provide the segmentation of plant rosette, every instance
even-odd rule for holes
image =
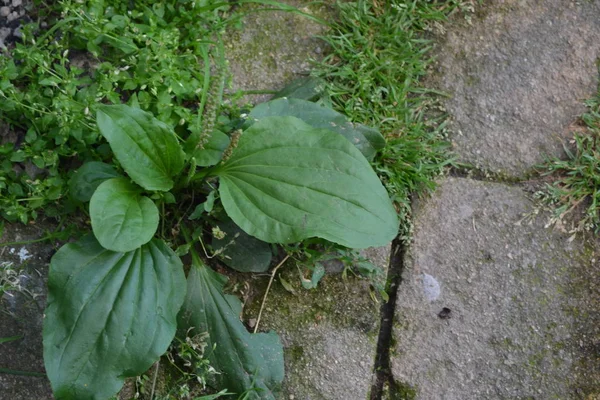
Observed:
[[[222,234],[234,238],[226,246],[230,267],[243,271],[266,271],[271,261],[266,243],[289,244],[316,237],[351,248],[363,248],[388,244],[398,233],[398,217],[389,196],[367,160],[385,143],[378,131],[351,123],[333,110],[305,100],[281,98],[260,105],[251,112],[238,141],[222,132],[214,133],[205,144],[187,143],[185,149],[172,129],[145,111],[126,105],[98,105],[96,122],[120,168],[97,162],[84,164],[70,181],[71,197],[89,204],[92,233],[61,248],[52,258],[48,283],[49,293],[43,332],[45,365],[56,399],[107,399],[120,390],[125,378],[143,374],[166,350],[178,331],[208,332],[208,344],[215,349],[209,356],[212,366],[218,371],[217,384],[236,394],[249,393],[251,398],[272,400],[284,376],[282,344],[275,333],[249,334],[240,320],[240,301],[222,291],[227,278],[209,268],[194,248],[203,226],[217,225],[209,214],[217,202],[230,220],[224,222]],[[181,247],[192,254],[192,265],[186,279],[182,261],[158,232],[165,204],[175,203],[184,190],[204,199],[192,213],[181,215],[179,227],[187,240]],[[247,262],[248,246],[262,246],[261,256]],[[206,192],[207,181],[214,190]]]

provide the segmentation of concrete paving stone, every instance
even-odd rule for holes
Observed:
[[[293,80],[310,72],[310,60],[322,58],[325,43],[316,36],[326,33],[326,26],[297,13],[287,12],[249,12],[259,7],[255,5],[247,5],[243,7],[250,13],[243,20],[242,30],[229,29],[224,38],[226,57],[229,63],[232,81],[229,91],[234,93],[238,90],[280,90]],[[283,2],[298,8],[304,12],[328,20],[332,12],[329,6],[313,4],[309,7],[305,1],[292,0]],[[268,100],[272,95],[253,95],[244,97],[240,103],[258,103]]]
[[[393,375],[396,381],[416,389],[418,399],[431,400],[504,399],[595,399],[600,393],[600,267],[595,243],[582,241],[544,227],[548,216],[532,214],[533,204],[519,187],[459,178],[446,178],[432,197],[418,206],[416,211],[414,240],[399,289],[395,318],[392,358]]]
[[[492,0],[479,7],[471,25],[456,23],[451,25],[445,39],[439,46],[439,87],[451,95],[445,105],[454,119],[452,139],[460,160],[484,169],[516,176],[522,175],[537,163],[542,162],[546,154],[559,156],[563,153],[561,140],[569,132],[569,127],[584,110],[583,102],[594,94],[597,88],[598,68],[596,62],[600,54],[600,0],[584,1],[558,0]]]

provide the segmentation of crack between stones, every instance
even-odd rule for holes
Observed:
[[[387,302],[383,303],[380,309],[381,319],[376,351],[373,373],[373,380],[369,396],[369,400],[382,400],[386,388],[393,393],[396,387],[391,368],[390,350],[392,345],[394,319],[398,290],[402,281],[407,243],[397,236],[392,243],[387,279],[387,291],[389,298]]]
[[[530,180],[536,176],[534,172],[527,173],[522,176],[516,176],[487,171],[482,169],[476,168],[475,167],[471,168],[451,167],[448,171],[448,177],[465,178],[477,181],[498,183],[502,183],[511,186],[517,185]]]

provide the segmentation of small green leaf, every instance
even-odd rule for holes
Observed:
[[[216,173],[220,178],[219,192],[222,203],[227,213],[237,225],[249,234],[267,242],[290,243],[317,236],[353,249],[387,245],[397,234],[398,224],[397,215],[385,189],[363,155],[343,137],[326,129],[316,129],[294,117],[267,117],[256,123],[242,135],[237,146],[229,160],[217,169]]]
[[[286,280],[280,275],[279,274],[279,278],[280,282],[286,291],[287,291],[295,295],[296,293],[295,289],[294,288],[291,283],[290,283]]]
[[[45,313],[43,334],[45,368],[57,400],[104,400],[116,393],[122,385],[125,377],[141,375],[166,351],[176,332],[176,317],[185,297],[185,279],[181,261],[165,243],[156,239],[136,250],[124,254],[104,249],[91,234],[79,241],[64,246],[52,257],[48,282],[48,303]]]
[[[83,164],[75,173],[71,178],[69,182],[69,190],[72,197],[77,200],[82,202],[86,202],[90,200],[93,194],[99,185],[105,181],[112,178],[119,177],[119,173],[111,165],[101,162],[94,161]]]
[[[216,377],[218,386],[238,394],[248,391],[249,395],[246,399],[276,400],[273,390],[278,388],[284,376],[283,348],[278,336],[274,332],[254,334],[249,333],[239,319],[240,301],[234,296],[224,295],[222,290],[228,278],[211,270],[195,257],[188,278],[187,293],[184,305],[178,319],[180,335],[184,338],[189,328],[194,328],[191,334],[209,333],[207,348],[212,349],[215,344],[215,350],[209,352],[210,365],[220,373]]]
[[[167,191],[171,189],[174,183],[172,177],[180,172],[183,168],[185,155],[182,150],[173,131],[169,126],[155,118],[150,114],[139,109],[124,105],[114,105],[110,106],[98,106],[97,123],[101,133],[108,141],[114,154],[132,180],[147,190],[156,190]]]
[[[325,270],[322,264],[316,263],[312,272],[310,281],[302,276],[301,279],[302,286],[306,289],[312,289],[317,288],[318,284],[325,274]]]
[[[205,202],[198,204],[188,218],[190,220],[195,220],[200,218],[206,212],[210,213],[214,207],[215,197],[215,192],[213,189],[208,195]]]
[[[377,151],[385,147],[385,140],[381,134],[375,129],[363,125],[350,123],[345,116],[329,108],[304,100],[291,98],[290,99],[282,98],[257,105],[249,114],[249,119],[259,120],[266,117],[275,116],[290,116],[298,118],[315,128],[328,129],[343,136],[356,146],[367,159],[371,160],[375,155]]]
[[[158,228],[159,216],[157,207],[149,198],[140,195],[140,189],[123,178],[112,178],[99,185],[92,197],[90,203],[90,214],[93,232],[101,245],[107,249],[119,252],[126,252],[131,251],[150,241]]]
[[[273,99],[284,98],[283,97],[300,99],[308,101],[316,101],[324,92],[326,84],[322,79],[313,77],[304,77],[295,80],[283,89],[274,95]]]
[[[228,266],[235,270],[242,272],[254,272],[258,273],[267,271],[271,263],[272,255],[270,245],[249,235],[242,230],[232,221],[217,224],[221,230],[226,233],[225,239],[220,239],[213,238],[212,244],[214,251],[219,252],[220,259]]]
[[[0,344],[5,343],[6,343],[18,340],[22,338],[23,337],[19,335],[19,336],[4,337],[0,337]]]
[[[180,257],[188,254],[191,247],[191,244],[187,243],[177,247],[175,250],[175,254]]]
[[[215,130],[206,144],[205,144],[203,149],[199,149],[194,152],[194,156],[197,162],[197,166],[205,167],[215,165],[221,160],[223,153],[230,143],[229,137],[221,131]]]

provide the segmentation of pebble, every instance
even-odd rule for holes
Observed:
[[[12,5],[13,7],[17,7],[22,5],[22,0],[12,0]]]
[[[19,16],[18,12],[14,11],[9,15],[7,17],[7,21],[10,22],[18,18]]]
[[[0,7],[0,16],[5,17],[7,17],[11,12],[10,8],[5,6],[4,7]]]

